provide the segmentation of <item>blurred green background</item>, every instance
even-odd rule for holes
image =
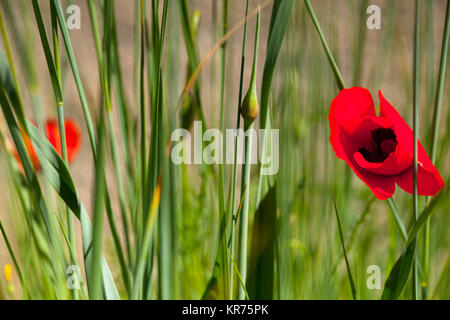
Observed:
[[[274,279],[273,299],[352,299],[333,206],[333,196],[336,200],[342,224],[344,240],[358,295],[362,299],[379,299],[383,290],[367,288],[367,267],[375,265],[380,267],[382,285],[404,246],[387,203],[376,199],[363,182],[358,179],[343,161],[337,159],[328,140],[329,134],[328,111],[331,102],[338,92],[334,77],[319,39],[303,1],[295,0],[292,12],[278,61],[271,90],[271,107],[272,127],[280,130],[280,169],[276,177],[276,223],[270,231],[258,235],[263,238],[276,234],[274,274],[263,274]],[[412,103],[414,2],[410,0],[381,1],[347,0],[317,0],[312,3],[347,86],[367,87],[372,93],[377,106],[377,91],[382,89],[383,94],[408,122],[412,124]],[[175,169],[174,229],[174,288],[171,299],[198,299],[202,297],[212,272],[217,253],[219,225],[219,193],[216,169],[212,171],[203,166],[183,165]],[[33,118],[32,97],[25,88],[30,88],[29,74],[36,74],[43,115],[56,117],[52,89],[30,1],[8,1],[13,16],[4,16],[13,51],[27,116]],[[426,150],[430,149],[432,114],[436,90],[445,16],[446,0],[421,1],[420,50],[420,139]],[[188,62],[178,5],[170,0],[163,73],[165,88],[166,123],[180,124],[180,116],[175,111],[187,77]],[[450,291],[449,247],[450,198],[440,199],[431,220],[429,272],[425,297],[432,299],[448,299]],[[75,184],[88,211],[92,211],[94,179],[94,164],[77,92],[67,60],[63,55],[62,62],[66,117],[75,118],[84,133],[81,153],[70,167]],[[122,78],[131,119],[136,122],[139,115],[138,83],[135,71],[136,56],[134,23],[135,13],[132,1],[114,1]],[[95,48],[86,1],[75,1],[81,8],[81,29],[70,32],[77,61],[90,105],[94,114],[102,103]],[[29,241],[26,226],[22,220],[5,163],[7,154],[3,150],[0,154],[0,218],[26,269],[26,253],[20,254]],[[227,41],[224,93],[224,128],[234,128],[237,109],[242,43],[242,28]],[[213,0],[188,1],[190,13],[200,12],[197,40],[198,55],[201,59],[220,39],[220,22],[222,2]],[[211,58],[200,74],[199,88],[208,127],[219,127],[220,87],[220,58],[218,53]],[[436,166],[446,182],[449,176],[450,168],[447,159],[450,140],[449,81],[445,81]],[[271,14],[271,5],[261,11],[261,32],[257,84],[260,93]],[[121,292],[123,286],[109,228],[105,226],[103,248]],[[412,222],[412,196],[398,188],[395,195],[401,216],[408,230]],[[107,158],[105,167],[113,211],[120,226],[119,203],[112,162]],[[255,20],[249,20],[244,75],[244,94],[250,80]],[[245,1],[229,0],[228,23],[230,28],[245,17]],[[370,3],[381,7],[381,30],[366,29],[367,7]],[[259,173],[254,165],[250,193],[250,240],[255,215]],[[13,278],[14,293],[8,294],[3,274],[0,280],[0,298],[21,298],[21,291],[17,276]],[[226,201],[229,196],[233,166],[223,167]],[[12,263],[5,246],[0,240],[0,268]],[[50,9],[47,1],[39,1],[46,24],[50,26]],[[25,44],[31,59],[31,65],[24,64],[20,57],[24,49]],[[81,258],[80,226],[76,220],[77,247]],[[163,270],[157,270],[152,285],[157,288],[158,277]],[[419,257],[423,250],[423,233],[419,239]],[[409,283],[401,298],[410,298]],[[250,10],[255,9],[260,1],[250,1]],[[120,158],[125,157],[122,145],[118,143]],[[168,135],[174,126],[168,125],[164,129]],[[420,209],[425,207],[425,199],[420,198]],[[238,182],[237,205],[241,201]],[[48,198],[56,196],[49,191]],[[114,123],[120,122],[115,114]]]

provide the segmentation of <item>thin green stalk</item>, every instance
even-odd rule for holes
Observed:
[[[188,57],[188,69],[189,77],[197,69],[198,65],[198,55],[195,42],[195,38],[196,36],[194,32],[194,22],[190,22],[189,12],[187,0],[179,0],[180,9],[181,17],[181,22],[185,43],[187,53]],[[199,80],[197,79],[194,84],[193,96],[196,104],[195,107],[199,115],[199,117],[202,122],[203,128],[207,128],[204,112],[202,106],[200,91]]]
[[[353,69],[353,84],[356,86],[360,85],[361,78],[362,74],[362,67],[364,47],[366,37],[367,29],[364,25],[367,18],[366,12],[368,5],[368,0],[363,0],[359,5],[359,9],[360,11],[358,19],[358,24],[359,28],[356,30],[357,34],[357,41],[354,41],[354,45],[355,65]]]
[[[117,61],[115,61],[116,55],[118,56],[114,13],[114,2],[110,2],[108,27],[109,33],[107,38],[106,34],[104,38],[105,45],[104,49],[109,62],[106,67],[110,74],[113,68],[117,67],[113,75],[115,82],[118,99],[117,103],[119,106],[119,119],[123,117],[121,129],[124,146],[124,150],[129,150],[128,139],[128,123],[125,112],[127,112],[120,107],[127,108],[123,104],[122,87],[119,72],[119,65],[111,65]],[[110,143],[113,163],[116,177],[120,208],[128,257],[128,263],[131,264],[131,242],[129,232],[129,225],[126,205],[126,201],[124,189],[124,185],[121,173],[119,159],[119,155],[117,147],[117,141],[115,138],[115,129],[111,106],[107,111],[108,123],[108,131],[110,138]],[[129,156],[128,151],[125,151],[125,156],[127,167],[129,166]],[[129,280],[126,280],[126,285],[129,292]],[[110,41],[111,45],[107,46]],[[107,90],[105,93],[110,94]],[[107,53],[112,52],[111,55]]]
[[[241,114],[244,120],[245,138],[245,160],[242,173],[241,184],[241,197],[243,197],[243,205],[240,218],[239,235],[239,271],[244,283],[246,282],[247,269],[248,223],[249,214],[251,170],[252,152],[253,126],[256,117],[259,112],[256,84],[257,67],[260,30],[260,11],[258,11],[256,26],[253,63],[250,87],[241,107]],[[238,297],[241,300],[245,298],[244,286],[239,286]]]
[[[219,109],[220,107],[219,125],[220,131],[224,132],[224,108],[225,86],[226,49],[226,43],[224,43],[220,50],[220,96]],[[229,275],[229,270],[227,264],[227,256],[225,250],[226,248],[228,250],[226,239],[226,231],[225,229],[224,234],[219,240],[218,251],[222,250],[222,261],[225,265],[221,265],[226,276],[222,277],[224,290],[224,297],[228,298],[230,295],[231,288],[229,288],[230,279],[228,279]],[[219,174],[219,226],[221,226],[223,221],[227,224],[228,215],[225,209],[225,202],[224,179],[223,166],[221,162],[218,166]],[[222,7],[222,16],[221,39],[226,34],[228,21],[228,0],[223,0]],[[224,149],[220,150],[222,157],[224,154]]]
[[[415,17],[414,40],[414,55],[413,68],[414,72],[413,87],[413,214],[414,222],[416,222],[418,218],[418,193],[417,186],[418,156],[418,135],[419,129],[418,125],[419,119],[419,54],[420,47],[419,38],[420,10],[419,9],[419,1],[416,0],[415,5]],[[417,249],[416,247],[413,268],[412,299],[417,300],[419,296],[417,259]]]
[[[165,40],[169,0],[164,0],[160,26],[159,19],[159,1],[152,0],[152,29],[153,55],[149,55],[148,71],[149,77],[149,87],[151,107],[150,111],[152,124],[151,125],[150,151],[148,155],[144,194],[153,194],[156,187],[158,177],[161,173],[163,181],[169,181],[168,167],[164,165],[168,162],[164,156],[166,151],[164,146],[163,96],[163,53]],[[161,204],[159,212],[158,225],[158,266],[159,270],[166,270],[166,272],[161,273],[158,279],[158,291],[160,299],[170,299],[173,295],[173,274],[174,256],[171,243],[172,239],[171,233],[173,229],[169,202],[168,197],[170,190],[169,184],[164,184],[162,191]],[[150,298],[150,285],[152,274],[152,263],[150,260],[147,266],[144,281],[144,298]],[[148,214],[151,204],[148,196],[144,198],[143,209],[144,220]]]
[[[352,294],[354,300],[357,300],[357,296],[355,284],[352,275],[350,265],[348,259],[344,241],[341,223],[336,203],[335,199],[334,201],[333,199],[334,209],[338,225],[339,235],[343,253],[346,265],[349,280],[351,288]]]
[[[230,253],[233,258],[235,257],[235,241],[236,219],[236,196],[237,174],[237,161],[238,151],[237,147],[238,141],[238,136],[235,139],[235,150],[233,172],[232,194],[231,203],[232,225],[231,230],[231,234]],[[239,88],[238,103],[238,107],[236,125],[236,129],[239,130],[240,126],[240,121],[241,117],[240,112],[240,108],[242,99],[243,85],[243,79],[245,63],[245,52],[247,32],[247,18],[249,10],[249,0],[246,0],[246,9],[245,18],[246,18],[244,26],[243,41],[241,61],[240,77]],[[230,293],[229,291],[231,301],[234,297],[233,293],[234,289],[234,268],[230,263]]]
[[[140,46],[141,50],[140,55],[139,92],[140,120],[140,161],[141,187],[141,191],[144,192],[145,188],[146,166],[146,119],[145,96],[145,71],[146,49],[146,24],[144,6],[144,1],[142,0],[141,1],[140,9],[141,11],[140,19],[141,23],[141,39]],[[144,203],[144,198],[142,202]]]
[[[52,26],[53,46],[55,69],[56,74],[55,76],[58,81],[59,85],[59,89],[62,94],[61,83],[61,71],[60,60],[59,45],[58,28],[56,16],[55,9],[50,1]],[[63,160],[64,160],[68,166],[68,160],[66,138],[65,128],[64,107],[64,102],[64,100],[57,101],[57,111],[58,123],[60,135],[60,140]],[[69,209],[68,205],[64,205],[65,209],[68,233],[68,237],[71,249],[68,251],[76,252],[76,247],[75,234],[72,214]],[[78,265],[76,255],[71,254],[71,263],[74,265]],[[79,300],[79,295],[77,290],[72,290],[72,293],[75,300]],[[50,64],[50,61],[46,62]],[[60,98],[64,98],[62,96]]]
[[[20,102],[21,108],[23,108],[22,106],[20,90],[17,79],[17,77],[12,57],[12,52],[10,44],[6,30],[3,17],[2,10],[0,10],[0,29],[2,34],[4,46],[6,51],[8,61],[12,76],[17,93],[17,96]]]
[[[153,195],[150,211],[145,222],[144,227],[144,233],[141,247],[137,256],[137,262],[132,285],[132,289],[130,299],[133,300],[139,299],[142,285],[142,280],[144,276],[145,268],[150,250],[151,242],[156,218],[159,207],[161,195],[161,185],[157,185],[157,186]]]
[[[78,266],[77,262],[76,264],[77,259],[76,256],[76,252],[72,246],[69,239],[65,229],[61,220],[56,217],[56,218],[58,222],[65,241],[69,249],[69,253],[71,260],[76,262],[74,263],[74,264]],[[82,295],[81,299],[86,300],[88,296],[84,282],[81,278],[80,280],[79,278]],[[74,289],[74,299],[78,300],[79,299],[80,299],[78,292]]]
[[[337,85],[340,91],[346,87],[343,79],[336,62],[330,49],[328,45],[317,18],[313,8],[309,0],[305,0],[305,4],[310,15],[312,19],[314,25],[318,33],[329,62],[335,76]]]
[[[102,270],[101,266],[102,252],[103,224],[103,211],[104,199],[102,195],[104,195],[106,183],[105,179],[104,162],[105,157],[104,138],[104,125],[103,121],[100,121],[100,125],[98,139],[98,155],[96,159],[95,170],[96,173],[95,178],[93,226],[92,257],[91,272],[88,281],[88,286],[90,298],[92,300],[99,300],[102,296]]]
[[[96,156],[96,143],[93,125],[92,122],[88,105],[81,78],[75,57],[70,37],[63,10],[60,1],[56,0],[51,0],[56,10],[58,21],[60,26],[66,49],[68,58],[70,63],[78,92],[83,111],[84,116],[88,131],[92,151],[95,160]]]
[[[140,50],[140,29],[141,23],[140,15],[141,17],[140,6],[140,0],[134,0],[134,27],[133,25],[134,32],[133,42],[134,44],[133,49],[134,47],[133,62],[133,88],[134,88],[133,92],[134,102],[137,106],[139,102],[139,82]]]
[[[8,5],[6,3],[5,5],[6,16],[9,21],[9,24],[12,29],[12,35],[18,47],[21,52],[20,55],[22,62],[22,64],[27,71],[25,75],[25,79],[28,85],[29,90],[33,107],[33,111],[37,127],[44,133],[42,110],[42,105],[39,92],[39,87],[37,73],[35,65],[36,63],[35,51],[33,33],[34,29],[30,22],[30,18],[23,21],[23,31],[19,32],[12,13]],[[29,16],[29,6],[25,5],[26,1],[20,1],[20,10],[24,16]],[[48,189],[47,183],[44,181],[44,190]],[[25,41],[22,41],[21,37],[25,37]]]
[[[438,83],[435,99],[432,124],[432,139],[430,153],[430,158],[433,163],[436,161],[437,147],[439,132],[439,127],[442,102],[445,81],[448,50],[450,34],[450,1],[447,1],[445,24],[442,43],[439,72]],[[424,261],[425,288],[428,280],[429,262],[430,233],[430,218],[425,225],[425,238]],[[431,199],[427,198],[427,205]]]
[[[227,247],[227,252],[232,264],[232,266],[235,270],[236,268],[236,273],[237,275],[242,288],[245,294],[245,298],[248,300],[250,300],[248,293],[246,289],[244,280],[242,278],[238,268],[235,261],[234,260],[228,248]]]
[[[408,238],[408,235],[405,227],[400,216],[397,205],[394,198],[392,197],[386,200],[389,206],[394,217],[395,222],[397,227],[400,232],[400,235],[405,244]]]
[[[110,92],[108,80],[108,66],[107,61],[109,49],[105,47],[102,49],[95,5],[94,1],[90,0],[88,4],[97,55],[101,85],[104,92],[106,107],[107,122],[113,163],[115,171],[118,188],[119,198],[119,202],[121,210],[121,214],[127,247],[129,249],[129,240],[127,230],[128,223],[127,222],[122,183],[118,161],[118,154],[116,144],[114,140],[114,128],[112,118],[112,109],[110,97]],[[130,279],[118,233],[110,202],[108,189],[105,185],[105,199],[108,221],[113,236],[114,244],[118,257],[122,275],[126,290],[130,293]],[[111,26],[107,24],[104,30],[105,34],[104,38],[106,43],[111,44],[108,38],[110,36]],[[105,13],[105,20],[111,20],[112,11]],[[111,11],[110,7],[105,6],[106,11]],[[105,23],[111,23],[111,21],[105,21]],[[112,2],[107,3],[110,6]],[[105,49],[105,55],[103,51]]]
[[[243,166],[242,177],[242,188],[243,204],[242,211],[240,216],[239,235],[239,271],[244,284],[246,280],[247,268],[247,256],[248,221],[249,209],[250,195],[250,191],[244,192],[250,188],[251,155],[252,151],[253,124],[252,124],[247,127],[249,134],[245,138],[245,162]],[[237,298],[241,300],[244,299],[244,288],[241,286],[239,286],[238,294]]]
[[[445,77],[447,63],[447,59],[448,47],[450,35],[450,1],[447,1],[447,9],[445,17],[445,22],[444,33],[442,39],[441,59],[440,59],[438,84],[434,103],[433,118],[433,125],[432,123],[433,132],[431,145],[430,152],[430,158],[432,162],[436,161],[437,145],[438,140],[439,136],[439,123],[442,106],[442,99],[444,91]]]
[[[225,86],[225,78],[226,56],[226,43],[224,43],[220,49],[220,96],[219,109],[220,107],[219,116],[219,128],[222,133],[224,129],[224,108]],[[225,203],[224,204],[223,177],[223,164],[218,164],[219,172],[219,206],[221,213],[223,212]],[[228,0],[223,0],[222,12],[222,16],[221,39],[225,35],[227,31],[228,9]],[[223,149],[219,152],[223,153]]]
[[[13,250],[10,242],[4,229],[2,222],[0,220],[0,229],[1,233],[6,245],[9,254],[13,262],[16,271],[23,289],[25,290],[26,286],[24,282],[23,276],[19,265]]]

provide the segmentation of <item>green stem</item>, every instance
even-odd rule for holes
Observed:
[[[249,117],[247,113],[242,114],[243,110],[247,108],[249,109],[259,108],[257,104],[256,81],[258,54],[260,29],[260,12],[258,11],[256,27],[253,62],[252,72],[250,86],[241,108],[241,113],[244,118],[245,142],[245,160],[241,180],[241,197],[244,197],[243,202],[242,211],[240,217],[239,240],[239,272],[245,285],[246,280],[247,268],[248,223],[250,196],[251,169],[252,153],[253,125],[255,118]],[[239,286],[238,297],[241,300],[246,298],[244,286]]]
[[[125,233],[127,248],[129,248],[128,230],[128,226],[125,209],[123,190],[123,185],[120,173],[118,159],[118,155],[116,143],[113,138],[114,136],[114,128],[112,118],[112,110],[110,98],[110,93],[107,72],[108,65],[105,58],[106,56],[102,49],[95,5],[94,1],[89,0],[88,4],[96,50],[99,69],[99,74],[106,104],[106,110],[108,130],[111,148],[113,163],[118,187],[119,199],[122,220]],[[108,221],[114,241],[114,246],[118,256],[121,272],[127,292],[130,293],[130,278],[119,237],[117,226],[112,211],[108,189],[105,185],[105,195],[104,195]],[[109,32],[112,32],[110,26],[103,32],[106,32],[105,38],[110,35]],[[105,19],[109,19],[111,17],[105,17]]]
[[[316,15],[312,6],[309,0],[305,0],[305,4],[310,15],[312,19],[314,25],[319,35],[322,44],[336,79],[337,85],[340,91],[346,87],[343,79],[336,62],[333,56],[322,31]]]
[[[236,195],[237,173],[237,161],[238,151],[237,147],[238,141],[238,136],[235,139],[235,153],[234,158],[233,179],[232,192],[231,205],[232,221],[230,250],[230,254],[234,260],[235,252],[235,241],[236,219]],[[240,79],[239,89],[237,117],[236,124],[236,129],[239,130],[240,126],[240,108],[242,99],[243,89],[243,80],[245,61],[245,52],[247,32],[247,18],[249,10],[249,0],[246,0],[246,11],[245,15],[246,19],[244,26],[243,43],[241,60]],[[234,299],[233,298],[234,278],[234,269],[230,262],[230,300]]]
[[[61,73],[60,60],[59,45],[58,28],[55,9],[53,5],[50,2],[51,9],[52,31],[53,41],[54,57],[56,72],[56,77],[59,83],[59,88],[61,88]],[[60,140],[63,160],[68,164],[67,146],[66,141],[65,126],[64,107],[64,103],[62,99],[61,101],[57,101],[57,113],[60,136]],[[72,252],[76,252],[76,247],[75,234],[72,214],[69,209],[67,205],[65,205],[65,209],[68,233],[68,237],[70,245]],[[71,263],[74,265],[78,265],[77,261],[76,256],[71,254]],[[75,300],[79,300],[79,295],[77,290],[73,290],[72,293]]]
[[[243,282],[245,285],[247,270],[247,249],[248,227],[249,204],[250,200],[250,177],[252,144],[253,128],[253,123],[247,129],[249,134],[245,136],[245,162],[243,167],[242,178],[242,185],[241,189],[242,191],[243,201],[242,210],[240,215],[239,238],[239,272],[241,276]],[[245,299],[245,291],[243,286],[241,284],[238,291],[238,299]]]
[[[445,23],[442,44],[440,62],[438,84],[435,99],[433,115],[432,126],[433,129],[432,134],[432,140],[430,152],[430,158],[433,163],[435,163],[436,159],[439,130],[439,126],[442,102],[444,88],[449,41],[450,35],[450,1],[447,1],[447,5]],[[424,260],[424,264],[425,286],[428,280],[429,262],[430,233],[430,219],[428,219],[425,228],[425,237]],[[427,205],[431,199],[427,198]]]
[[[352,294],[354,300],[357,300],[357,294],[355,285],[353,279],[350,266],[348,259],[346,250],[344,242],[343,233],[339,215],[337,207],[336,202],[337,201],[333,200],[334,208],[338,226],[339,234],[342,250],[344,257],[346,265],[349,280],[351,288]]]
[[[94,200],[93,231],[92,248],[92,258],[91,271],[88,284],[89,294],[91,300],[99,300],[102,296],[102,270],[101,266],[102,252],[103,224],[103,208],[104,200],[102,196],[104,194],[106,185],[104,167],[104,126],[103,122],[100,122],[100,130],[98,138],[98,155],[96,159],[95,169],[96,171],[95,181]]]
[[[95,160],[96,156],[96,146],[94,130],[87,101],[75,57],[67,25],[66,24],[65,16],[60,2],[56,0],[52,0],[52,2],[55,7],[58,20],[60,26],[66,49],[69,60],[72,70],[76,85],[79,95],[85,119],[88,131],[92,151]]]
[[[391,198],[387,199],[387,202],[392,212],[397,227],[400,232],[400,237],[401,235],[403,242],[404,240],[405,244],[408,238],[408,235],[405,227],[400,216],[395,200],[392,196]]]
[[[224,107],[225,85],[226,50],[226,43],[224,43],[220,49],[220,105],[219,128],[222,133],[224,130]],[[225,207],[224,176],[222,163],[218,164],[219,178],[219,231],[224,219],[228,219],[228,215],[226,212]],[[225,247],[228,251],[226,240],[226,230],[224,236],[219,239],[219,247],[218,252],[222,251],[222,259],[224,271],[223,271],[228,277],[223,277],[224,297],[225,299],[230,297],[231,288],[228,287],[230,282],[229,275],[228,266],[225,264],[227,260],[227,256],[225,253]],[[228,0],[223,0],[222,7],[222,16],[221,39],[227,32],[228,8]],[[224,154],[224,149],[220,149],[222,158]]]
[[[416,222],[418,218],[418,191],[417,186],[418,156],[418,136],[419,128],[418,126],[419,118],[419,52],[420,48],[419,43],[419,30],[420,18],[419,1],[416,0],[414,38],[414,55],[413,68],[414,72],[413,87],[413,214],[414,222]],[[417,249],[416,247],[413,268],[413,270],[412,299],[417,300],[419,296],[418,281],[417,256]]]

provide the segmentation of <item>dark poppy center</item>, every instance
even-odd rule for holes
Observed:
[[[370,147],[368,148],[363,147],[358,150],[363,156],[366,161],[371,162],[379,163],[384,161],[396,148],[397,144],[396,135],[392,129],[384,128],[379,128],[371,131],[372,140],[370,142]]]

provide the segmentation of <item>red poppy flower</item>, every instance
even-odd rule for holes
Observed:
[[[360,179],[367,184],[376,197],[383,200],[391,197],[395,193],[395,183],[409,193],[413,193],[413,132],[404,120],[389,102],[385,99],[380,90],[379,94],[380,104],[380,115],[376,115],[373,101],[370,92],[363,88],[356,87],[342,90],[332,102],[329,115],[330,129],[331,129],[330,142],[338,158],[345,160]],[[444,183],[438,171],[434,166],[419,141],[418,146],[418,167],[417,186],[419,195],[433,196],[443,187]]]
[[[69,163],[74,159],[78,152],[81,143],[81,137],[79,129],[75,122],[69,119],[65,120],[65,128],[67,151],[67,155]],[[62,155],[61,141],[59,127],[57,120],[53,119],[48,119],[45,124],[45,131],[47,138],[59,154]],[[38,171],[41,167],[40,163],[29,137],[23,134],[24,143],[28,152],[34,168]],[[19,163],[22,170],[22,166],[20,161],[20,157],[15,150],[14,154]]]

